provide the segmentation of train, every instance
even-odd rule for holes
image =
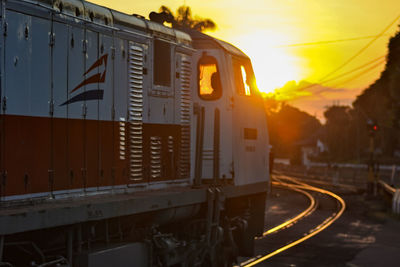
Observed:
[[[0,266],[77,266],[81,267],[122,266],[231,266],[239,256],[253,255],[254,238],[262,234],[269,177],[269,153],[267,124],[263,101],[257,86],[249,57],[233,45],[195,30],[175,29],[137,15],[131,15],[81,0],[1,0],[0,5],[1,15],[0,56]]]

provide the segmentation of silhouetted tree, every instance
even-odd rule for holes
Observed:
[[[276,100],[276,98],[272,96],[272,97],[267,96],[267,94],[266,93],[262,93],[262,94],[264,101],[264,105],[267,116],[269,116],[279,111],[284,104],[285,106],[285,103],[281,101]]]
[[[171,10],[171,9],[165,6],[161,6],[159,10],[161,16],[163,21],[158,21],[161,22],[165,21],[171,24],[173,28],[188,28],[197,30],[202,32],[208,30],[216,30],[216,25],[214,21],[208,18],[193,17],[192,14],[191,7],[183,5],[178,8],[175,15]],[[157,13],[152,12],[150,15],[150,19],[154,20],[158,20]]]
[[[300,142],[312,138],[317,138],[316,134],[318,133],[321,128],[320,122],[314,117],[305,112],[300,110],[297,108],[281,102],[280,104],[274,103],[280,107],[278,108],[272,108],[267,113],[269,133],[270,135],[270,142],[274,148],[276,157],[286,157],[292,159],[299,155],[298,152]]]
[[[400,72],[399,68],[400,64],[400,31],[395,36],[390,39],[388,47],[387,63],[379,79],[361,93],[353,103],[354,108],[358,114],[361,114],[360,119],[360,125],[365,125],[368,120],[371,120],[378,124],[380,129],[376,136],[378,147],[382,152],[385,157],[393,157],[396,150],[399,151],[400,136],[399,132],[400,120]],[[364,132],[366,131],[364,127]],[[367,146],[367,144],[362,145]]]
[[[342,161],[348,159],[353,155],[352,151],[351,132],[351,125],[352,119],[350,111],[351,111],[351,108],[347,106],[342,106],[335,105],[328,107],[324,114],[326,121],[324,128],[324,140],[328,147],[331,162],[332,161]]]

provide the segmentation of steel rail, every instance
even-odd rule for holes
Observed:
[[[311,182],[314,184],[324,186],[324,185],[329,186],[333,185],[332,182],[326,181],[328,180],[317,179],[317,180],[310,178],[299,177],[301,180],[307,183],[307,182]],[[335,183],[334,186],[350,190],[354,190],[355,192],[359,188],[353,185],[352,185],[340,183]],[[291,173],[286,172],[286,175],[281,172],[274,172],[274,174],[279,176],[288,177],[287,175],[291,175],[296,176],[296,174],[295,172]]]
[[[301,243],[323,231],[341,217],[346,207],[345,201],[339,196],[329,191],[306,184],[298,181],[292,178],[288,177],[281,176],[280,178],[291,181],[291,182],[296,183],[293,186],[297,188],[302,189],[313,191],[325,194],[330,196],[338,201],[341,205],[339,211],[334,213],[320,224],[312,229],[308,232],[310,233],[297,240],[274,251],[273,252],[255,259],[251,259],[250,261],[246,261],[245,264],[241,264],[241,266],[250,267],[260,263],[284,251]]]
[[[300,213],[294,217],[288,220],[283,223],[276,226],[268,230],[263,233],[262,237],[256,238],[257,239],[261,239],[266,236],[284,228],[290,227],[303,218],[309,215],[313,212],[314,212],[317,206],[316,203],[315,198],[309,193],[308,192],[298,188],[294,187],[293,187],[289,184],[281,182],[273,182],[274,185],[285,187],[290,187],[290,189],[298,192],[303,194],[310,200],[310,204],[307,209]]]

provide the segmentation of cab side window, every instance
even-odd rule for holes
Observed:
[[[170,43],[156,39],[154,42],[154,85],[169,86],[171,85],[171,52]]]
[[[199,60],[198,67],[198,93],[200,97],[205,100],[214,100],[219,99],[222,95],[222,88],[221,84],[220,75],[218,68],[217,60],[213,57],[209,56],[204,56]]]

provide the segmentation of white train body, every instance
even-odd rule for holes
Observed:
[[[155,212],[159,215],[147,225],[162,224],[200,216],[212,221],[201,209],[214,210],[207,192],[225,195],[216,197],[224,208],[215,213],[231,218],[245,214],[234,207],[237,203],[251,199],[259,206],[248,204],[254,226],[250,237],[260,234],[263,222],[263,210],[268,180],[268,134],[262,99],[256,88],[254,76],[249,58],[234,46],[198,32],[175,30],[154,22],[79,0],[9,0],[1,2],[0,67],[1,118],[0,131],[0,230],[0,263],[8,239],[24,240],[24,232],[51,231],[57,227],[66,231],[78,225],[81,232],[91,231],[91,222],[104,223],[110,221]],[[79,266],[95,266],[81,260],[83,253],[79,246],[65,247],[66,262]],[[97,257],[87,252],[86,257]],[[37,242],[35,238],[27,239],[31,242]]]

